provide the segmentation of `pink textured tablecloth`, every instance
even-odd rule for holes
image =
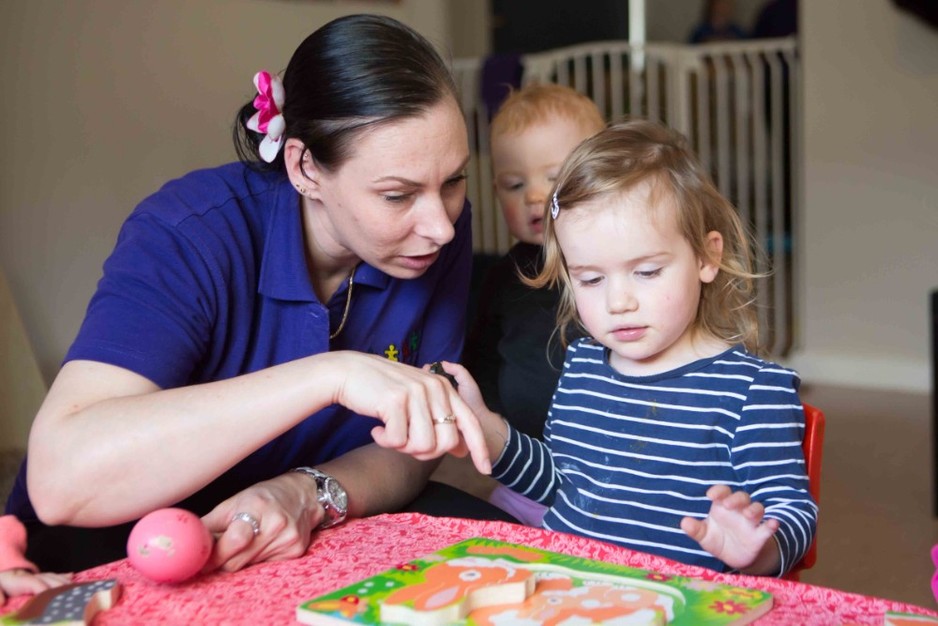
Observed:
[[[123,596],[114,608],[99,615],[94,625],[189,625],[294,624],[297,604],[470,537],[487,537],[566,554],[632,566],[668,574],[678,574],[769,591],[774,595],[774,608],[756,623],[760,625],[796,625],[882,624],[885,611],[899,611],[934,616],[938,613],[917,606],[810,585],[768,578],[721,574],[582,537],[506,523],[432,517],[419,514],[389,514],[350,522],[319,534],[303,558],[256,565],[239,572],[202,576],[177,586],[153,583],[142,577],[125,559],[76,574],[77,582],[116,577],[123,585]],[[3,614],[24,604],[27,598],[14,598],[0,610]]]

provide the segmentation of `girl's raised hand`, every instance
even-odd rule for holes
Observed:
[[[770,540],[780,525],[776,519],[764,519],[764,508],[761,503],[753,502],[748,494],[742,491],[733,492],[727,485],[713,485],[706,494],[712,502],[708,516],[702,520],[686,516],[681,523],[681,529],[704,549],[731,567],[742,570],[751,567],[758,562],[771,562],[767,567],[769,571],[751,572],[765,574],[772,573],[772,567],[777,567],[777,547]],[[776,558],[767,558],[765,552],[775,552]]]

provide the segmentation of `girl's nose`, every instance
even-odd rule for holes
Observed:
[[[637,309],[638,305],[638,301],[633,291],[626,286],[621,284],[610,284],[607,294],[607,308],[608,312],[613,314],[633,311]]]
[[[547,197],[548,189],[545,185],[537,183],[531,183],[526,189],[524,198],[527,205],[537,205],[543,207]]]

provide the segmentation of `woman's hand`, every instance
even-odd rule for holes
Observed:
[[[498,457],[507,442],[508,434],[508,429],[505,421],[500,415],[489,410],[485,403],[480,388],[468,370],[461,365],[444,361],[440,363],[446,372],[456,380],[459,395],[476,417],[482,429],[488,453],[490,459]]]
[[[486,475],[492,471],[487,447],[478,419],[446,378],[417,368],[372,355],[348,352],[332,354],[349,361],[338,370],[345,377],[338,386],[334,401],[360,414],[376,417],[384,424],[374,428],[371,434],[377,445],[408,454],[420,460],[436,458],[448,452],[461,456],[470,454],[477,469]]]
[[[212,554],[202,571],[212,571],[219,568],[225,571],[237,571],[248,565],[261,562],[296,558],[304,554],[311,540],[312,532],[321,522],[325,513],[315,498],[315,489],[310,489],[310,478],[298,473],[290,472],[246,489],[218,505],[201,520],[216,538]],[[235,517],[243,513],[256,520],[258,531],[256,535],[250,522]]]

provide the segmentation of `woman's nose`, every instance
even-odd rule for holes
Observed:
[[[447,244],[452,240],[455,234],[455,227],[447,211],[445,203],[439,198],[429,204],[418,220],[415,231],[421,236],[440,246]]]

